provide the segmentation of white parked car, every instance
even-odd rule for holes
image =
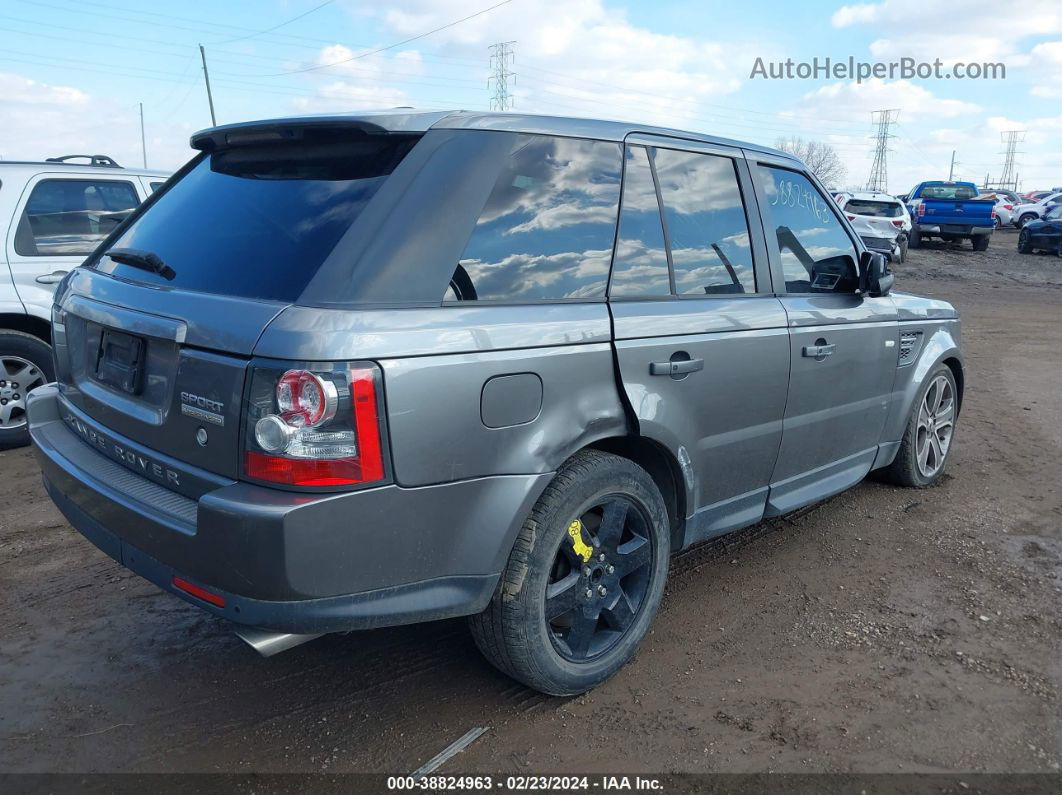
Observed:
[[[122,168],[109,157],[75,155],[38,162],[0,161],[0,232],[4,241],[0,274],[0,449],[24,445],[29,440],[24,400],[28,390],[54,379],[51,345],[51,312],[54,287],[68,271],[81,263],[120,223],[136,207],[165,182],[170,172]]]
[[[903,235],[890,225],[884,226],[873,222],[870,218],[863,216],[849,216],[853,228],[860,237],[865,247],[869,250],[884,254],[890,262],[900,262],[900,239]]]
[[[1020,228],[1025,226],[1029,222],[1041,219],[1047,211],[1057,204],[1062,203],[1062,191],[1048,195],[1037,202],[1020,205],[1014,209],[1012,222],[1016,226]]]
[[[1002,192],[997,191],[981,193],[979,198],[984,199],[994,198],[995,225],[997,229],[1002,227],[1011,225],[1013,221],[1013,212],[1015,205],[1014,200],[1010,197],[1012,196]]]
[[[909,234],[912,228],[912,222],[907,206],[897,198],[889,194],[874,192],[857,192],[846,195],[839,203],[849,220],[855,224],[857,218],[866,220],[871,228],[878,230],[878,236],[896,241],[898,250],[892,257],[895,261],[902,262],[906,260]]]

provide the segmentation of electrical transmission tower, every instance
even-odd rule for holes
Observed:
[[[900,111],[899,109],[884,109],[872,112],[872,120],[877,126],[875,154],[866,190],[876,192],[887,192],[888,186],[887,164],[888,140],[896,136],[890,134],[889,129],[892,123],[897,121]]]
[[[1020,153],[1016,146],[1024,141],[1026,130],[1013,130],[1001,132],[1001,138],[1005,146],[1003,171],[998,185],[1001,189],[1018,191],[1018,183],[1016,171],[1016,156]]]
[[[488,89],[493,82],[493,92],[490,102],[490,110],[506,111],[513,109],[513,97],[509,90],[510,79],[515,82],[515,73],[509,70],[510,65],[514,65],[514,49],[515,41],[495,43],[489,47],[491,51],[490,61],[492,76],[488,78]]]

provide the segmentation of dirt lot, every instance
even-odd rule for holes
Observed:
[[[0,769],[11,771],[411,771],[474,726],[491,729],[443,772],[898,771],[1058,771],[1061,759],[1062,609],[1062,258],[1016,255],[1014,234],[1003,233],[985,254],[934,247],[917,251],[897,271],[899,289],[953,300],[962,313],[969,372],[967,396],[946,481],[929,491],[901,490],[872,480],[824,504],[682,554],[675,562],[664,608],[636,661],[603,687],[580,699],[549,699],[515,684],[481,661],[461,620],[326,638],[269,660],[260,659],[216,620],[128,574],[69,528],[45,496],[29,451],[0,453]]]

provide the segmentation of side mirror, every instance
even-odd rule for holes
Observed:
[[[888,269],[886,260],[883,254],[877,252],[865,251],[861,255],[859,265],[859,274],[860,290],[871,297],[882,297],[888,295],[894,283],[894,276]]]

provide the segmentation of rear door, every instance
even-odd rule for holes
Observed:
[[[896,310],[890,297],[872,298],[857,294],[859,248],[827,194],[792,161],[749,153],[775,280],[790,328],[791,371],[780,450],[771,480],[768,516],[783,513],[850,487],[864,477],[874,461],[890,403],[897,360],[898,327]]]
[[[785,313],[772,292],[763,239],[748,219],[757,217],[755,198],[740,149],[647,136],[627,138],[623,197],[610,288],[616,352],[624,392],[643,434],[671,450],[682,466],[689,497],[686,543],[706,538],[758,519],[762,514],[780,439],[789,369],[789,345]]]
[[[9,225],[5,244],[11,272],[19,297],[29,313],[42,318],[48,318],[55,285],[67,272],[81,263],[141,202],[145,195],[136,178],[116,169],[100,169],[101,174],[50,172],[37,174],[29,180],[24,189]]]

